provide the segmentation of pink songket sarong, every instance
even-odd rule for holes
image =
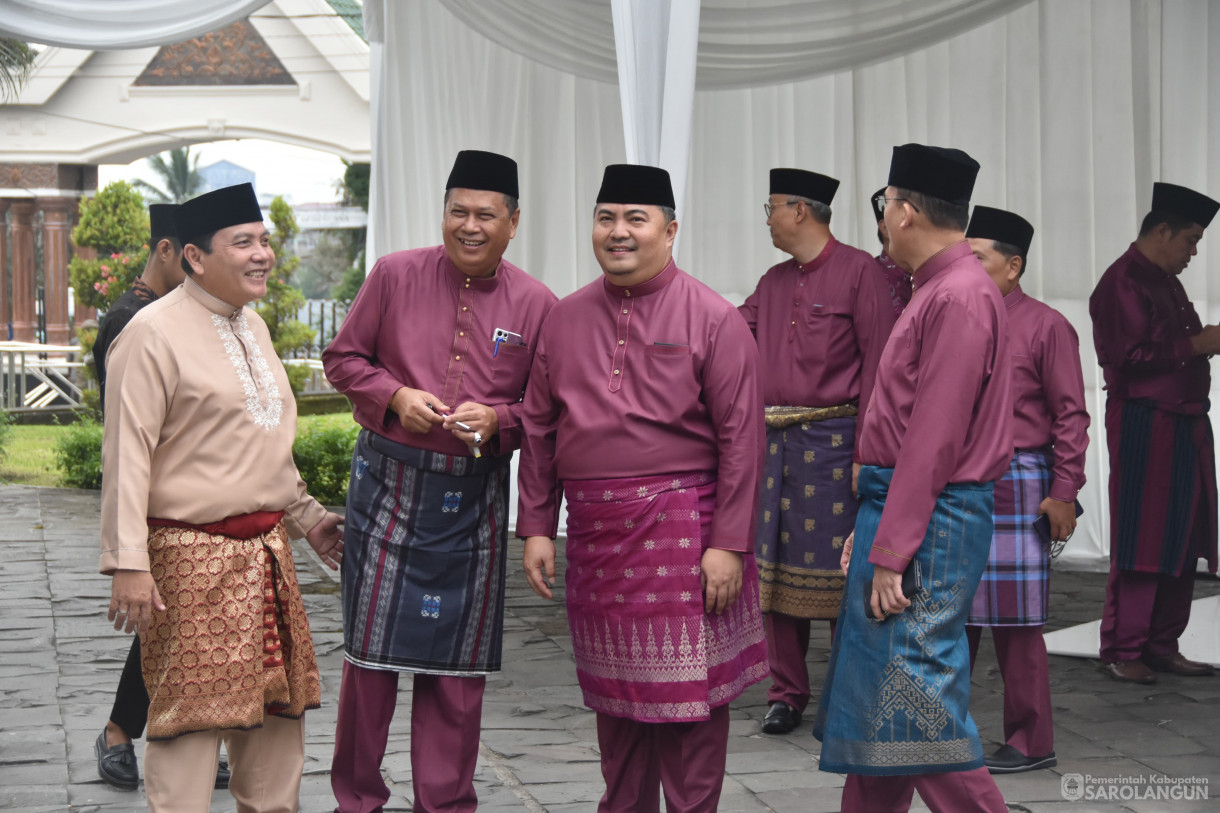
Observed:
[[[565,485],[568,515],[566,601],[579,682],[586,705],[597,712],[644,722],[684,722],[708,720],[711,709],[728,703],[769,673],[760,608],[757,569],[753,554],[744,554],[741,597],[721,615],[704,613],[700,565],[715,503],[715,483],[709,474],[684,474],[625,479],[568,481]]]

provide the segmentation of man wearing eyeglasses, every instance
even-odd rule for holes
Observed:
[[[889,289],[891,301],[896,316],[901,314],[911,299],[912,291],[911,277],[897,265],[889,254],[889,239],[884,220],[885,188],[883,187],[870,198],[870,203],[877,222],[877,236],[883,250],[875,258],[882,269]]]
[[[983,628],[990,626],[1004,686],[1004,744],[984,761],[990,773],[1018,773],[1056,765],[1047,654],[1041,631],[1047,617],[1051,543],[1064,543],[1076,527],[1075,498],[1085,481],[1084,466],[1089,424],[1076,331],[1059,312],[1025,294],[1020,285],[1035,228],[1014,212],[976,205],[966,235],[972,250],[1001,292],[1007,312],[1013,371],[1013,426],[1015,450],[1007,471],[995,486],[995,528],[991,551],[967,624],[972,668]],[[1044,513],[1050,537],[1042,540],[1033,523]]]
[[[853,536],[844,549],[845,593],[813,734],[822,741],[819,769],[848,775],[842,799],[844,813],[908,810],[915,789],[932,811],[1005,813],[1007,805],[983,763],[982,745],[969,711],[970,679],[965,623],[992,543],[993,483],[1003,474],[1012,455],[1011,365],[1003,300],[964,239],[969,201],[980,164],[960,150],[911,144],[894,147],[884,212],[894,259],[913,276],[914,292],[882,354],[872,395],[861,429],[858,515]]]
[[[777,168],[770,171],[770,197],[764,208],[774,245],[792,257],[768,270],[753,293],[739,309],[755,335],[760,353],[767,427],[766,450],[756,544],[771,677],[763,732],[783,735],[797,727],[811,695],[806,661],[812,619],[827,619],[833,634],[842,594],[843,576],[839,568],[841,549],[854,524],[857,509],[852,489],[857,417],[866,410],[881,352],[896,318],[880,266],[865,252],[838,242],[830,231],[831,205],[840,181],[802,169]]]

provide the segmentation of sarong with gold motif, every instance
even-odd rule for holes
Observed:
[[[767,443],[757,525],[756,544],[763,612],[774,612],[801,619],[833,619],[837,617],[844,582],[839,563],[843,543],[854,526],[858,504],[850,488],[857,412],[855,405],[819,408],[795,407],[766,407]]]
[[[915,557],[921,568],[923,587],[906,610],[879,622],[865,617],[864,584],[873,577],[874,565],[868,561],[894,470],[863,466],[859,476],[860,505],[852,554],[827,674],[813,732],[822,743],[819,767],[822,771],[867,775],[903,775],[973,770],[983,765],[982,745],[969,711],[970,666],[965,624],[991,546],[993,517],[993,483],[950,483],[939,495],[922,544]]]
[[[152,574],[167,611],[154,613],[147,634],[141,639],[143,672],[150,700],[147,739],[163,740],[198,731],[221,729],[251,729],[262,725],[266,714],[295,718],[320,705],[320,683],[313,644],[294,567],[288,535],[281,521],[268,531],[245,539],[188,527],[150,527],[148,547]]]
[[[624,479],[568,481],[565,485],[568,513],[566,600],[578,678],[586,705],[597,712],[644,722],[682,722],[708,720],[711,709],[728,703],[768,674],[765,640],[759,608],[757,571],[753,555],[743,555],[743,583],[739,599],[720,615],[705,613],[701,581],[701,561],[714,510],[715,484],[709,474],[685,474]]]

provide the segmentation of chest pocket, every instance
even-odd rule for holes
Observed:
[[[650,395],[661,403],[686,404],[698,399],[700,387],[695,375],[691,351],[689,346],[649,345],[644,348],[644,367],[646,378],[643,383]]]
[[[512,345],[502,342],[492,361],[494,382],[497,390],[509,397],[520,393],[524,388],[533,355],[529,347],[522,345]]]

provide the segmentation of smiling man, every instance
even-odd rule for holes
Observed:
[[[1101,668],[1116,681],[1154,683],[1157,671],[1189,676],[1211,675],[1212,667],[1188,660],[1179,652],[1178,641],[1189,620],[1197,560],[1206,557],[1211,573],[1217,570],[1217,498],[1213,436],[1208,416],[1210,383],[1209,356],[1220,352],[1220,325],[1203,326],[1178,277],[1197,252],[1197,245],[1220,207],[1220,203],[1186,187],[1156,182],[1151,207],[1134,244],[1103,274],[1090,299],[1095,345],[1108,390],[1105,421],[1110,465],[1109,493],[1111,566],[1101,630]]]
[[[304,759],[303,712],[320,704],[319,678],[289,541],[303,536],[332,568],[343,556],[339,519],[309,497],[292,459],[297,409],[265,324],[247,304],[264,295],[275,260],[251,185],[223,188],[182,204],[174,215],[188,277],[183,285],[138,312],[110,349],[103,459],[101,571],[114,576],[109,616],[118,628],[141,632],[143,673],[149,696],[145,783],[150,810],[207,811],[216,775],[219,744],[224,738],[232,766],[231,791],[242,811],[296,811]]]
[[[544,326],[526,396],[517,534],[525,538],[524,567],[531,586],[540,596],[552,597],[561,488],[568,504],[566,598],[578,678],[586,705],[595,711],[606,791],[598,808],[601,813],[656,813],[662,787],[669,812],[716,811],[724,775],[731,700],[766,675],[766,657],[752,549],[763,436],[762,406],[756,349],[745,321],[727,301],[674,265],[671,248],[678,228],[668,172],[646,165],[607,166],[594,211],[593,249],[605,275],[557,304]]]
[[[442,246],[393,253],[377,261],[323,359],[328,380],[351,399],[360,426],[347,502],[348,557],[342,570],[345,655],[331,783],[342,813],[380,811],[390,795],[380,770],[396,702],[399,673],[413,673],[411,756],[415,811],[472,811],[478,806],[474,785],[486,675],[500,670],[503,620],[509,464],[521,441],[521,403],[540,326],[556,299],[545,286],[502,258],[519,221],[517,165],[512,159],[490,152],[464,151],[458,155],[445,188]]]

